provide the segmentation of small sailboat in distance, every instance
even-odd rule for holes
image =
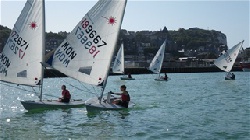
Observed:
[[[236,59],[238,55],[240,50],[241,50],[244,40],[238,43],[238,44],[234,46],[230,49],[226,51],[223,51],[220,56],[220,57],[215,60],[214,63],[217,67],[226,72],[225,80],[235,80],[235,76],[234,73],[229,72],[231,71]]]
[[[170,79],[171,78],[167,77],[166,73],[165,76],[166,77],[160,76],[160,73],[162,65],[164,58],[165,49],[166,43],[167,40],[166,39],[162,45],[161,44],[159,51],[158,49],[157,53],[150,64],[149,69],[151,71],[154,73],[158,74],[158,77],[153,80],[160,81],[166,81]]]
[[[116,60],[115,58],[114,64],[112,68],[113,73],[119,73],[124,74],[125,70],[124,59],[124,47],[123,43],[122,43],[120,48],[118,52],[117,53]],[[126,75],[125,77],[125,74],[122,78],[121,76],[121,80],[135,80],[135,78],[132,78],[130,72],[127,77]]]
[[[61,108],[69,108],[83,106],[84,102],[83,101],[66,103],[50,100],[42,100],[43,86],[43,79],[44,69],[42,65],[40,64],[44,62],[45,42],[45,4],[44,0],[28,0],[25,5],[19,17],[18,18],[3,50],[0,54],[0,80],[5,82],[19,85],[23,85],[31,87],[38,87],[40,92],[38,101],[20,101],[26,110],[42,109]]]

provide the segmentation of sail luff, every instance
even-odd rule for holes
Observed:
[[[46,31],[46,25],[45,10],[45,0],[42,0],[42,54],[41,58],[42,56],[41,61],[42,59],[41,66],[45,61],[45,51],[46,37],[46,33],[45,35]],[[41,102],[42,100],[43,84],[44,72],[44,68],[42,65],[41,72],[41,83],[40,90],[40,94],[39,98]]]
[[[125,64],[124,53],[124,44],[122,44],[122,48],[121,59],[121,69],[123,74],[125,71],[125,66],[124,62]]]
[[[163,56],[162,56],[160,61],[162,62],[160,62],[159,73],[160,73],[162,66],[164,58],[165,53],[165,49],[166,41],[164,41],[164,45],[161,47],[163,47],[161,52]]]

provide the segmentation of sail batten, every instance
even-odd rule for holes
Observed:
[[[40,52],[44,52],[44,45],[43,40],[44,42],[43,35],[45,34],[44,29],[44,25],[42,13],[44,13],[43,1],[28,0],[25,5],[12,30],[6,44],[5,45],[2,52],[0,54],[0,80],[10,83],[34,86],[41,84],[40,80],[42,79],[42,67],[40,62],[43,62],[43,54]]]
[[[158,49],[157,53],[150,64],[149,69],[151,71],[154,73],[155,73],[159,74],[161,70],[162,64],[164,59],[164,55],[166,43],[166,39],[162,45],[161,44],[159,51]]]
[[[85,83],[95,85],[99,85],[103,83],[106,79],[110,68],[110,64],[116,44],[117,39],[124,13],[126,2],[126,0],[116,1],[118,0],[99,0],[75,27],[67,37],[61,44],[54,53],[53,58],[52,67],[67,75],[68,76],[78,80]]]
[[[238,44],[234,46],[230,49],[226,51],[223,51],[220,57],[215,60],[214,63],[217,67],[226,72],[230,72],[231,71],[237,57],[244,41],[243,39],[243,41],[238,43]]]

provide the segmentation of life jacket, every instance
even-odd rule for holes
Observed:
[[[67,99],[71,99],[71,95],[68,90],[63,91],[64,93],[64,98]]]
[[[122,101],[130,101],[130,97],[129,94],[122,94],[121,97]]]

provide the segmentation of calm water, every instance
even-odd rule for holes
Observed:
[[[153,81],[154,75],[133,75],[137,79],[133,81],[123,81],[119,80],[119,76],[110,76],[106,91],[119,91],[120,84],[126,84],[128,90],[132,99],[136,104],[135,108],[123,111],[105,111],[98,113],[88,113],[85,108],[79,108],[63,110],[50,110],[39,112],[28,113],[21,105],[20,100],[36,100],[37,96],[33,93],[17,89],[15,88],[20,88],[28,90],[32,89],[20,86],[8,87],[11,85],[1,85],[0,104],[0,139],[57,139],[61,140],[68,139],[127,139],[188,139],[192,140],[197,139],[241,139],[239,140],[249,139],[250,135],[250,73],[239,72],[235,72],[236,77],[236,81],[224,81],[224,73],[201,73],[179,74],[167,74],[172,79],[167,82]],[[92,93],[88,93],[89,90],[94,91],[94,87],[83,88],[87,86],[69,78],[52,78],[50,79],[45,79],[44,90],[44,99],[57,99],[60,95],[60,87],[63,83],[67,85],[72,94],[72,98],[77,99],[81,98],[85,100],[96,95]],[[70,84],[75,86],[74,88]]]

